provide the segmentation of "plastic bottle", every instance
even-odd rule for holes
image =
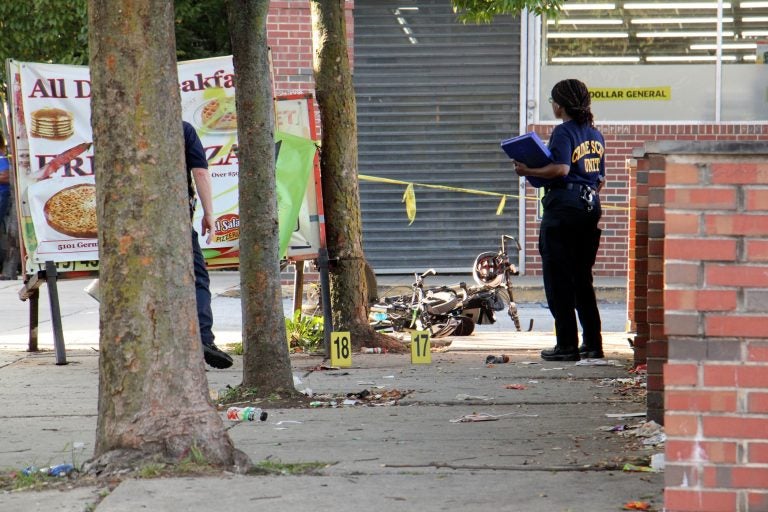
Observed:
[[[387,314],[382,312],[373,312],[372,315],[373,320],[378,321],[382,321],[387,320]]]
[[[246,407],[242,408],[238,407],[229,407],[227,410],[227,419],[238,421],[253,421],[257,420],[265,422],[269,414],[260,408],[252,407]]]
[[[63,477],[68,475],[75,470],[74,465],[66,463],[60,464],[49,468],[47,474],[51,476]]]
[[[380,347],[364,347],[360,349],[362,353],[375,354],[386,353],[386,349],[384,349]]]

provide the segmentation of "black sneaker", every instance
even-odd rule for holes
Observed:
[[[541,358],[547,361],[580,361],[580,356],[578,351],[576,348],[569,350],[564,350],[556,346],[551,349],[545,349],[541,351]]]
[[[603,349],[593,350],[582,344],[579,348],[579,353],[581,358],[588,359],[600,359],[604,358],[604,354]]]
[[[218,369],[225,369],[231,367],[233,363],[233,359],[226,353],[218,348],[213,342],[209,344],[203,344],[204,359],[207,364]]]

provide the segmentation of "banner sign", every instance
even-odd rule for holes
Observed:
[[[45,261],[64,262],[89,262],[98,260],[98,251],[90,101],[90,75],[87,67],[7,61],[16,171],[16,190],[28,273],[41,268]],[[237,132],[233,67],[231,56],[182,63],[178,65],[182,118],[194,126],[205,148],[213,185],[214,231],[209,244],[206,237],[200,237],[200,243],[210,267],[234,267],[239,263],[239,234]],[[298,106],[290,104],[293,113],[276,116],[287,128],[286,132],[276,131],[277,162],[276,171],[281,256],[292,256],[290,246],[295,238],[298,255],[308,250],[316,255],[319,245],[316,189],[318,177],[314,167],[317,148],[307,129],[297,129],[297,123],[312,126]],[[192,222],[199,233],[202,213],[199,203]],[[76,265],[58,265],[63,272]]]
[[[660,101],[670,101],[672,96],[671,86],[660,86],[656,87],[636,87],[614,88],[589,88],[590,97],[594,101],[646,101],[651,100]]]

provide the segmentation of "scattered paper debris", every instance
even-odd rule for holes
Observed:
[[[618,361],[607,359],[583,359],[575,363],[575,366],[619,366]]]
[[[650,503],[646,502],[636,501],[631,501],[633,502],[628,502],[623,506],[623,510],[633,510],[650,511],[651,507]]]
[[[494,421],[504,417],[512,416],[519,417],[538,417],[538,414],[528,414],[514,413],[515,412],[498,415],[493,415],[486,413],[476,413],[468,414],[449,421],[452,423],[478,422],[481,421]]]
[[[644,439],[641,443],[645,446],[657,446],[666,443],[666,436],[664,433],[660,433],[653,436]]]
[[[460,400],[464,401],[469,400],[481,400],[486,401],[491,399],[491,397],[478,395],[477,396],[473,395],[465,394],[457,394],[455,398],[456,400]]]
[[[650,420],[637,427],[636,436],[641,437],[653,437],[663,432],[663,427],[654,421]]]
[[[494,421],[498,420],[498,417],[489,414],[483,413],[474,413],[462,416],[459,418],[450,420],[451,423],[478,422],[483,421]]]
[[[627,430],[629,426],[625,424],[618,424],[620,425],[610,426],[602,426],[597,428],[597,430],[601,431],[612,432],[619,432]]]
[[[622,468],[623,471],[632,472],[654,472],[653,468],[646,466],[640,466],[628,463],[626,463]]]

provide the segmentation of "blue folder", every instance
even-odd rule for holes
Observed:
[[[538,168],[543,167],[552,162],[551,153],[535,132],[531,132],[505,140],[501,142],[501,147],[510,158],[524,163],[531,168]],[[544,186],[551,180],[527,176],[526,179],[532,186],[538,188]]]

